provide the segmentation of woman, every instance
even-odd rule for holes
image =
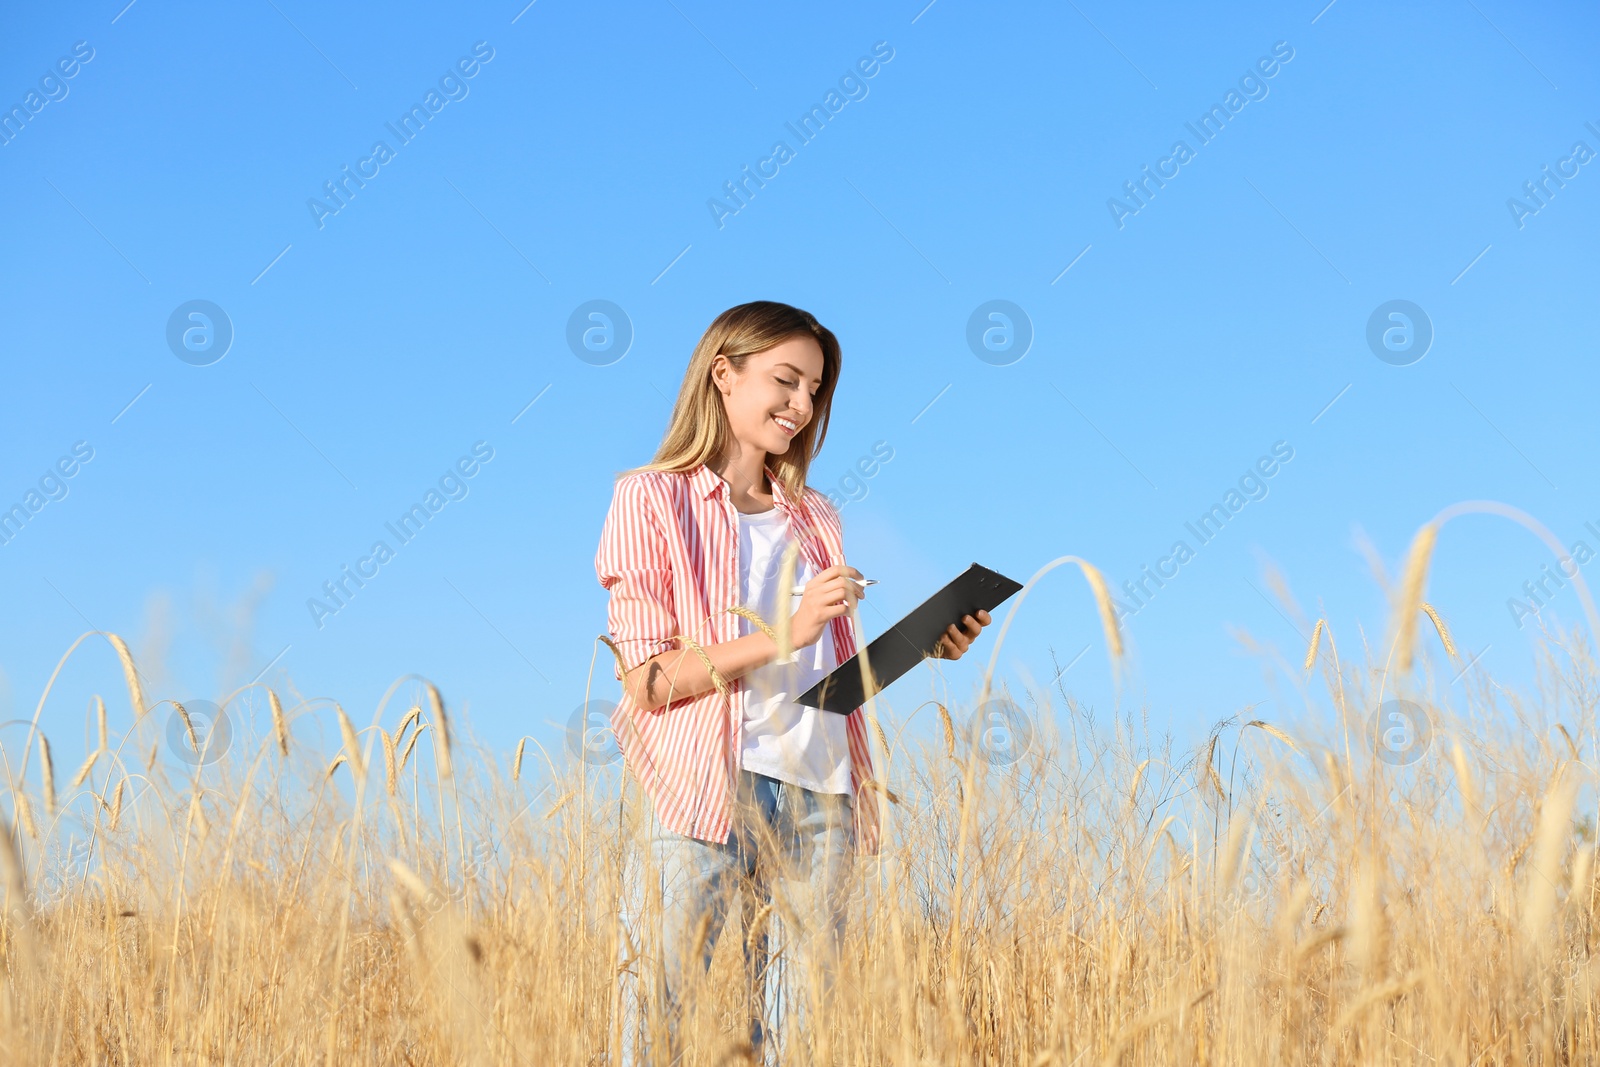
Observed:
[[[838,340],[809,313],[781,303],[760,301],[729,308],[707,328],[689,361],[666,434],[651,463],[619,476],[595,561],[600,584],[610,592],[608,619],[624,693],[611,722],[629,769],[653,804],[652,852],[661,869],[662,993],[674,1031],[682,985],[707,967],[733,895],[739,889],[747,925],[746,964],[753,1045],[760,1051],[767,950],[762,911],[768,904],[793,927],[822,991],[830,985],[845,923],[845,889],[853,854],[878,851],[878,801],[863,786],[874,774],[863,710],[841,715],[800,705],[792,699],[857,651],[851,612],[861,595],[861,572],[845,564],[839,516],[824,495],[805,485],[809,462],[823,444],[841,363]],[[991,618],[982,610],[942,636],[938,655],[958,659]],[[780,664],[774,632],[781,614],[788,615],[793,654]],[[800,593],[778,587],[783,556],[791,544],[798,549],[793,585]],[[732,609],[752,609],[760,624]]]

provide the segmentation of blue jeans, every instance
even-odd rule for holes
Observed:
[[[851,797],[846,794],[822,794],[754,772],[740,771],[733,824],[726,842],[711,843],[667,831],[651,820],[650,849],[659,880],[662,953],[655,981],[674,1045],[686,989],[705,975],[736,895],[740,898],[745,937],[743,946],[750,1039],[760,1063],[765,1059],[769,976],[778,988],[773,1013],[780,1033],[786,1008],[801,1016],[809,993],[825,996],[833,987],[845,926],[853,843]],[[781,940],[776,954],[770,946],[775,927]]]

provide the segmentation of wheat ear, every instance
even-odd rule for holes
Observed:
[[[198,759],[200,753],[200,745],[190,717],[185,706],[177,701],[172,701],[173,705],[183,723],[192,748]]]
[[[379,726],[385,764],[385,786],[388,796],[394,796],[396,792],[397,776],[396,755],[393,738],[383,728]]]
[[[1115,611],[1104,579],[1100,571],[1091,564],[1080,559],[1076,560],[1090,587],[1099,611],[1107,643],[1114,661],[1120,661],[1123,655],[1123,645]]]
[[[934,702],[941,720],[947,756],[954,757],[955,735],[952,718],[949,712],[942,703]]]
[[[91,752],[75,775],[68,789],[76,790],[88,776],[101,753],[101,749]]]
[[[116,832],[120,826],[120,820],[123,809],[125,787],[127,780],[125,776],[118,783],[110,806],[109,819],[109,829]]]
[[[337,718],[345,750],[348,755],[352,770],[359,781],[364,781],[366,768],[361,761],[359,739],[348,717],[339,704],[335,703]]]
[[[1424,600],[1420,605],[1421,609],[1426,613],[1432,622],[1446,652],[1453,659],[1459,659],[1458,654],[1449,630],[1441,616],[1433,606]]]
[[[1422,602],[1422,597],[1432,552],[1436,543],[1438,526],[1430,521],[1422,527],[1415,536],[1409,552],[1398,601],[1395,630],[1395,654],[1397,667],[1403,673],[1412,667],[1415,646],[1416,618]]]
[[[47,815],[55,816],[57,802],[53,762],[48,741],[42,732],[38,735],[41,758],[41,768],[42,790]]]
[[[1319,648],[1322,635],[1325,628],[1325,619],[1319,618],[1316,623],[1304,663],[1304,670],[1310,671],[1314,663]]]
[[[619,681],[626,679],[628,672],[625,661],[619,649],[613,640],[605,635],[598,635],[597,639],[606,645],[613,655],[616,665],[617,676]]]
[[[441,778],[450,779],[452,771],[452,739],[444,703],[436,686],[432,682],[426,683],[431,716],[437,727],[436,739],[438,743],[436,758]]]
[[[15,796],[15,807],[18,820],[27,835],[37,841],[39,837],[39,831],[32,812],[32,807],[26,795],[18,792]]]
[[[135,722],[139,721],[146,711],[142,689],[130,651],[121,637],[107,632],[106,636],[116,652],[122,666],[134,713]]]
[[[269,704],[276,740],[282,756],[288,757],[288,729],[281,702],[277,694],[269,688],[268,693]]]

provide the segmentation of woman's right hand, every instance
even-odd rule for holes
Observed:
[[[808,647],[819,640],[829,620],[845,614],[864,594],[860,585],[850,579],[860,580],[863,576],[860,571],[846,565],[838,565],[822,571],[806,583],[799,607],[791,618],[791,638],[797,648]]]

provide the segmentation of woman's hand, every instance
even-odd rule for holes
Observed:
[[[863,576],[860,571],[846,565],[838,565],[822,571],[806,583],[800,605],[791,618],[791,638],[796,648],[809,647],[817,642],[829,620],[845,614],[863,595],[861,586],[851,579],[860,580]]]
[[[959,630],[955,624],[949,625],[945,633],[941,637],[934,653],[934,658],[953,660],[960,658],[980,634],[981,629],[992,622],[992,618],[986,610],[979,609],[976,619],[970,614],[963,617],[964,630]]]

